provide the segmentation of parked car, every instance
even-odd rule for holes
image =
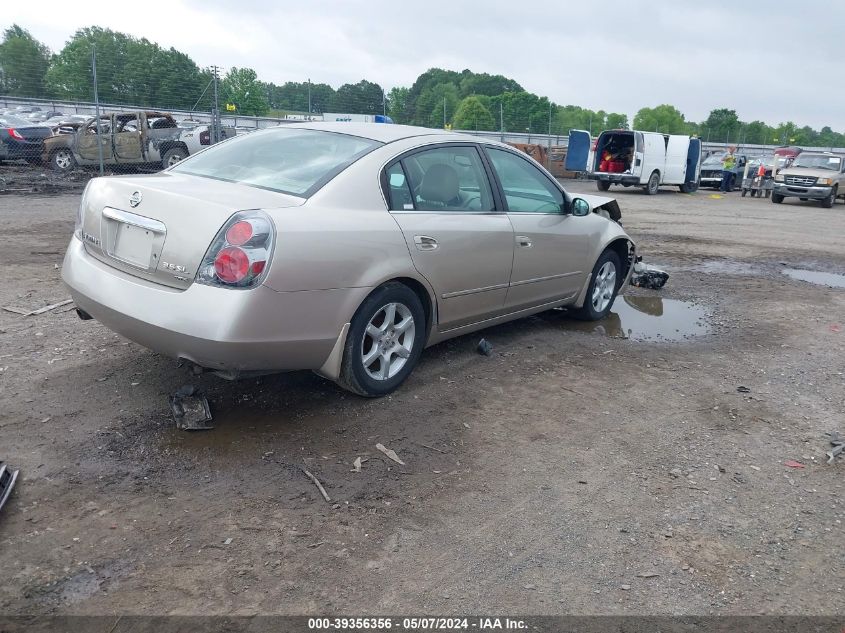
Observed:
[[[818,200],[823,208],[832,208],[837,197],[845,196],[845,163],[842,156],[828,152],[814,152],[804,151],[796,156],[790,167],[781,168],[774,178],[774,190],[771,197],[773,203],[780,204],[787,197],[798,197],[801,201]]]
[[[49,127],[10,115],[1,115],[0,120],[0,160],[25,160],[32,163],[40,163],[44,140],[52,134]]]
[[[471,136],[397,125],[307,122],[259,130],[216,145],[158,174],[94,178],[85,189],[61,273],[84,319],[92,317],[145,347],[234,377],[245,372],[310,369],[363,396],[379,396],[391,392],[408,377],[426,345],[559,306],[568,306],[580,319],[603,319],[630,276],[636,247],[620,225],[618,205],[610,198],[567,193],[535,160],[504,144]]]
[[[627,186],[641,186],[646,193],[655,195],[660,185],[678,185],[682,192],[691,193],[698,189],[701,146],[699,139],[683,135],[668,135],[652,132],[621,130],[609,130],[601,133],[592,148],[590,133],[582,130],[570,130],[565,166],[567,170],[584,173],[590,179],[596,180],[599,191],[607,191],[612,184]]]
[[[98,146],[102,147],[104,165],[144,165],[168,167],[211,144],[210,134],[204,136],[197,128],[188,129],[180,128],[170,113],[143,111],[106,114],[100,117],[99,132],[96,117],[91,117],[73,134],[56,136],[44,143],[43,161],[57,171],[67,171],[79,165],[99,165],[100,151]]]
[[[711,154],[702,161],[701,168],[700,183],[701,187],[708,187],[718,189],[721,187],[723,172],[723,160],[728,152],[722,151],[718,151]],[[736,161],[733,169],[731,170],[733,174],[732,189],[737,189],[741,188],[743,175],[748,158],[745,154],[735,154]]]
[[[41,111],[35,112],[28,114],[25,118],[33,122],[43,122],[51,118],[64,116],[64,113],[59,111],[51,110],[49,111]]]

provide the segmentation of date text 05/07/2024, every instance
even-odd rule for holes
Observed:
[[[308,618],[308,630],[343,630],[354,631],[363,630],[372,632],[393,630],[416,631],[462,630],[521,630],[527,628],[527,623],[520,619],[493,617],[479,617],[475,618],[455,617],[407,617],[401,618],[379,617],[337,617],[333,618]]]

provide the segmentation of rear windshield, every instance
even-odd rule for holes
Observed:
[[[272,128],[238,136],[181,162],[173,167],[171,171],[259,187],[301,197],[309,197],[333,177],[363,155],[382,145],[378,141],[336,133],[295,128]]]

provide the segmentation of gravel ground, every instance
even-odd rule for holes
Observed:
[[[845,431],[843,375],[845,292],[784,276],[785,266],[845,274],[845,206],[825,210],[809,204],[662,191],[656,196],[616,188],[625,223],[649,262],[667,267],[672,276],[663,291],[634,290],[607,322],[585,328],[556,311],[484,331],[495,350],[490,358],[476,354],[477,333],[427,349],[415,374],[393,397],[370,401],[353,396],[308,372],[229,383],[211,376],[191,377],[172,360],[154,354],[63,308],[33,317],[0,311],[0,458],[22,470],[18,485],[0,515],[0,612],[7,614],[304,614],[367,613],[698,614],[842,614],[845,560],[842,553],[844,459],[827,466],[828,430]],[[5,236],[0,259],[7,281],[0,285],[0,305],[33,309],[68,298],[59,271],[79,196],[0,196],[0,214]],[[190,382],[209,395],[217,429],[193,434],[174,429],[166,396]],[[301,471],[303,465],[321,479],[333,501],[328,504]],[[377,442],[395,450],[407,465],[394,464],[374,448]],[[591,183],[567,182],[570,189],[596,192]]]

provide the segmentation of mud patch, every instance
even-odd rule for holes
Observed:
[[[845,275],[823,272],[800,269],[787,268],[782,271],[782,273],[794,279],[825,286],[832,288],[845,288]]]
[[[606,318],[596,322],[586,322],[568,319],[565,323],[566,329],[603,335],[615,338],[624,338],[635,341],[649,341],[676,342],[707,334],[710,330],[704,308],[693,303],[659,297],[624,296],[616,299],[613,308]]]
[[[710,260],[701,263],[693,269],[709,274],[718,274],[744,276],[745,275],[761,275],[763,271],[757,266],[744,262],[732,260]]]

